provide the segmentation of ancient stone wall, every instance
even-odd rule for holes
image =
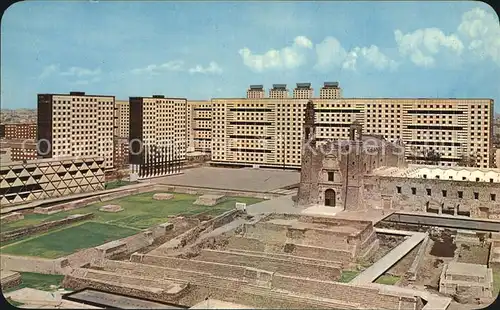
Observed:
[[[243,266],[250,267],[275,272],[286,275],[293,275],[301,277],[307,277],[333,281],[341,277],[341,268],[332,266],[317,265],[313,263],[308,263],[298,262],[288,259],[268,257],[260,255],[247,253],[240,253],[223,251],[207,250],[202,251],[199,257],[196,257],[196,260],[215,262]]]
[[[88,213],[86,214],[69,216],[66,218],[59,220],[52,221],[31,226],[24,227],[17,229],[0,233],[0,241],[4,242],[36,234],[47,231],[53,228],[67,225],[81,221],[88,220],[94,217],[94,213]]]
[[[279,275],[275,274],[272,283],[272,288],[281,289],[293,292],[314,295],[325,298],[341,300],[347,300],[354,303],[358,303],[363,307],[379,309],[402,309],[400,302],[404,300],[411,305],[417,303],[418,298],[404,297],[381,294],[377,289],[373,289],[350,285],[336,282],[322,281]]]
[[[9,270],[21,272],[30,272],[46,274],[66,274],[71,271],[67,258],[50,259],[46,259],[34,257],[26,257],[10,255],[0,254],[0,263],[1,269],[5,270]]]
[[[219,189],[215,189],[199,187],[193,187],[173,185],[163,185],[155,185],[155,190],[169,192],[190,194],[199,195],[208,194],[219,195],[223,195],[229,197],[250,197],[262,199],[268,199],[277,198],[283,196],[284,194],[277,193],[246,191],[229,190]]]
[[[450,208],[451,210],[456,209],[458,213],[462,207],[468,207],[472,217],[481,217],[486,218],[500,210],[500,197],[496,197],[494,202],[491,195],[500,193],[500,184],[496,183],[458,181],[438,179],[428,179],[408,178],[371,176],[367,178],[374,179],[369,183],[378,184],[373,190],[369,200],[365,200],[365,203],[375,206],[372,201],[382,200],[382,195],[392,196],[392,204],[394,209],[410,211],[426,211],[427,206],[441,211]],[[397,187],[401,187],[401,193],[398,193]],[[459,192],[462,192],[462,198],[459,198]],[[379,193],[379,197],[375,198],[375,193]],[[428,190],[430,190],[430,195],[428,195]],[[477,193],[477,199],[474,198]]]

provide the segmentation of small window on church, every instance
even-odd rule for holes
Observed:
[[[400,194],[401,194],[401,187],[399,186],[397,186],[397,193]]]
[[[328,181],[333,182],[334,180],[334,173],[332,172],[328,172]]]

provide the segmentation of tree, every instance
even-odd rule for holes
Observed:
[[[477,167],[477,157],[473,154],[469,155],[462,155],[459,160],[458,165],[464,167]]]
[[[438,165],[441,159],[441,154],[438,152],[432,149],[429,150],[425,151],[424,152],[424,163],[428,165]]]
[[[120,184],[122,183],[124,178],[125,178],[125,175],[122,170],[118,169],[117,169],[115,173],[115,175],[118,185],[122,185]]]

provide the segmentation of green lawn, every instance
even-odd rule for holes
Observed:
[[[500,289],[500,268],[493,268],[493,292],[492,292],[494,297],[499,295]]]
[[[386,275],[385,274],[376,279],[375,283],[390,285],[394,285],[401,279],[398,276]]]
[[[262,201],[262,199],[243,197],[227,197],[227,199],[218,205],[212,207],[192,205],[197,198],[196,195],[174,193],[174,198],[166,201],[158,201],[152,199],[154,192],[149,192],[91,205],[86,207],[68,211],[56,213],[51,215],[31,214],[27,214],[23,220],[10,223],[2,224],[1,231],[7,231],[25,226],[38,224],[44,221],[51,221],[64,218],[71,214],[95,213],[93,221],[105,223],[110,222],[135,228],[144,229],[168,221],[168,217],[183,215],[193,215],[208,211],[209,214],[215,216],[233,208],[236,202],[242,202],[248,205]],[[123,207],[123,211],[116,213],[109,213],[98,211],[99,207],[109,204],[117,204]]]
[[[236,202],[242,202],[248,205],[262,201],[262,199],[242,197],[229,197],[218,205],[210,207],[192,205],[198,196],[194,195],[175,193],[173,199],[165,201],[152,200],[153,192],[149,192],[105,202],[96,203],[86,207],[50,215],[32,214],[26,214],[24,219],[19,221],[2,225],[2,232],[28,225],[34,225],[46,221],[51,221],[64,218],[72,214],[94,213],[94,217],[91,221],[81,222],[65,228],[58,227],[40,235],[31,236],[2,243],[1,251],[7,254],[53,258],[59,257],[70,254],[78,250],[95,246],[135,234],[144,229],[169,221],[169,217],[180,216],[189,216],[203,213],[209,215],[216,216],[234,208]],[[116,203],[124,208],[122,212],[112,213],[99,211],[100,206]]]
[[[86,222],[81,224],[58,230],[22,241],[9,245],[5,246],[1,249],[2,254],[7,254],[25,256],[34,256],[46,258],[58,258],[72,253],[78,250],[92,247],[100,245],[110,241],[119,239],[136,234],[138,230],[103,223],[91,222]]]
[[[131,182],[124,180],[119,181],[115,180],[116,181],[107,182],[105,185],[105,189],[107,190],[117,188],[128,185],[136,184],[139,182]]]
[[[22,282],[21,284],[17,286],[4,291],[2,293],[6,293],[20,289],[25,287],[30,288],[47,291],[51,291],[54,290],[50,288],[51,285],[60,286],[64,277],[63,275],[51,275],[36,273],[24,272],[20,272],[21,276]]]
[[[354,270],[343,270],[341,276],[341,277],[338,281],[338,282],[347,283],[354,279],[358,274],[359,276],[360,271]]]

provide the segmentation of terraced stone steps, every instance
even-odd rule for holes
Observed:
[[[304,257],[295,256],[286,254],[273,253],[253,251],[248,250],[236,249],[232,248],[226,250],[226,252],[237,253],[250,254],[257,255],[274,258],[297,262],[300,263],[307,263],[319,265],[323,266],[338,267],[340,268],[342,265],[342,263],[337,261],[324,260],[320,259],[315,259]]]
[[[326,280],[336,280],[340,278],[341,274],[341,269],[338,267],[334,267],[314,264],[309,262],[305,263],[295,261],[255,254],[246,253],[242,253],[204,249],[199,256],[192,259],[194,261],[199,261],[220,263],[255,268],[287,275],[294,275],[300,277],[308,277]]]
[[[148,278],[175,279],[181,279],[189,282],[192,286],[203,287],[207,288],[210,292],[212,298],[217,298],[229,301],[245,301],[245,304],[256,306],[264,302],[271,308],[312,308],[316,309],[333,308],[356,308],[357,305],[324,298],[320,300],[308,296],[304,294],[293,293],[282,290],[272,290],[268,288],[251,285],[247,280],[225,278],[207,273],[184,270],[152,265],[138,264],[139,263],[116,261],[106,261],[102,268],[109,274],[117,274],[146,279]],[[93,280],[92,286],[99,289],[101,287],[95,287],[102,283],[108,283],[101,280]],[[185,300],[191,300],[187,296]],[[160,301],[160,299],[153,299]]]
[[[134,276],[129,276],[125,274],[92,269],[87,269],[83,277],[87,279],[92,279],[100,281],[108,281],[118,283],[122,283],[128,285],[136,285],[142,287],[159,288],[164,292],[168,294],[177,294],[183,291],[188,285],[188,283],[177,280],[174,282],[168,280],[155,278],[149,278]]]

